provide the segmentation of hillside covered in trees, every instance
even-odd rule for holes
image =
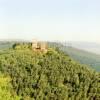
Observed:
[[[0,51],[0,71],[3,75],[7,76],[10,80],[8,83],[12,85],[11,86],[10,90],[8,85],[8,96],[12,99],[6,98],[3,99],[3,96],[1,97],[2,99],[3,100],[100,100],[100,73],[95,71],[90,67],[83,65],[80,64],[71,59],[68,55],[63,52],[62,52],[56,48],[55,49],[49,48],[47,53],[38,52],[32,51],[31,46],[31,44],[22,43],[20,44],[15,44],[9,49],[4,51]],[[7,85],[7,81],[6,79],[5,82],[5,86]],[[5,88],[3,88],[4,93],[6,92]],[[0,86],[1,88],[1,83]]]
[[[78,49],[71,46],[66,46],[62,44],[64,43],[60,44],[62,43],[52,42],[48,42],[49,46],[53,48],[57,48],[61,51],[62,51],[66,54],[67,54],[76,61],[82,64],[86,64],[86,65],[90,66],[97,71],[100,72],[100,55],[99,54],[91,53],[90,52]]]
[[[100,55],[98,54],[91,53],[86,51],[82,50],[72,47],[63,45],[63,43],[53,42],[48,42],[48,46],[55,49],[55,48],[59,49],[59,50],[64,52],[66,54],[70,56],[71,58],[80,63],[83,64],[87,65],[91,67],[97,71],[100,72]],[[6,42],[2,41],[0,44],[0,51],[3,50],[8,49],[6,48],[11,48],[13,44],[18,43],[23,43],[22,41],[16,41],[18,42],[14,41],[10,41]],[[23,42],[27,44],[31,44],[30,43],[26,41],[27,42]]]

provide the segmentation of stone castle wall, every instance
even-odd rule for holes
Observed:
[[[32,45],[32,49],[35,51],[41,51],[46,52],[47,50],[47,46],[46,42],[41,41],[33,40]]]

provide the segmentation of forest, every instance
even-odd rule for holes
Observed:
[[[56,48],[49,47],[47,53],[37,52],[32,50],[31,45],[33,44],[29,43],[14,43],[10,49],[8,49],[0,51],[0,100],[100,100],[100,73],[91,68],[86,65],[83,65],[75,61],[66,53]]]
[[[79,49],[72,46],[67,46],[63,45],[63,43],[52,42],[48,42],[49,46],[50,47],[55,48],[59,48],[59,50],[65,52],[63,53],[67,54],[73,59],[77,62],[79,62],[79,63],[87,65],[91,67],[97,71],[100,72],[100,55],[98,54],[93,53]]]

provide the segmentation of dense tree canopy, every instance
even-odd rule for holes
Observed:
[[[22,97],[23,100],[33,100],[99,100],[100,98],[100,73],[96,72],[90,68],[86,66],[79,64],[74,61],[68,56],[58,50],[50,49],[49,48],[47,53],[35,52],[34,52],[26,45],[25,44],[25,49],[23,45],[19,46],[17,44],[17,48],[15,45],[14,49],[8,50],[1,53],[0,54],[0,71],[7,75],[9,75],[11,79],[11,83],[13,87],[13,89],[16,93],[18,96]]]
[[[10,82],[10,78],[9,77],[4,75],[1,73],[0,74],[0,100],[20,100],[20,97],[16,96],[16,92],[15,94],[13,90],[12,92],[12,87]]]
[[[100,55],[98,54],[93,53],[79,49],[72,46],[67,46],[62,43],[52,42],[48,42],[49,47],[55,48],[59,48],[60,51],[62,51],[67,54],[72,58],[78,62],[82,63],[80,64],[85,64],[91,67],[97,71],[100,72]]]

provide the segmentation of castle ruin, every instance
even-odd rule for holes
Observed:
[[[32,43],[32,50],[35,51],[41,51],[46,53],[47,51],[47,46],[46,42],[42,41],[38,41],[34,39]]]

